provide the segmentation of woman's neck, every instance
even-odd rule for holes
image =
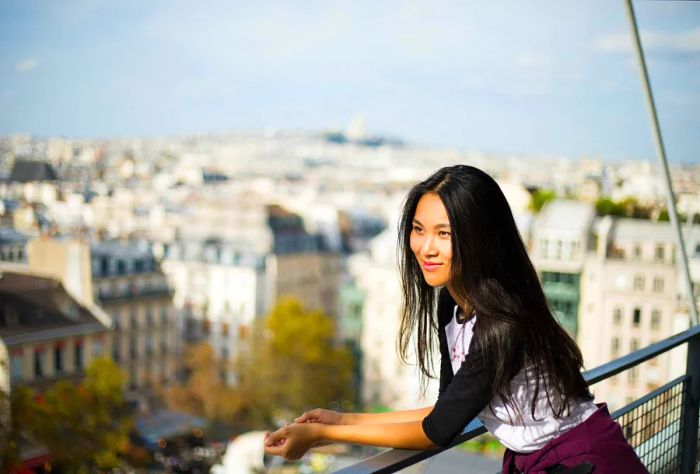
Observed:
[[[461,315],[461,319],[469,319],[469,318],[473,312],[472,306],[470,305],[465,297],[458,295],[456,291],[448,283],[447,289],[452,299],[456,302],[460,309],[458,316],[458,320]]]

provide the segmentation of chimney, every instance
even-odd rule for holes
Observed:
[[[82,304],[89,307],[94,305],[92,285],[92,271],[90,251],[89,246],[86,242],[78,240],[55,240],[43,235],[28,242],[28,264],[30,272],[58,279],[67,291]]]

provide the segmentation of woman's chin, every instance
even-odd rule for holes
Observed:
[[[443,278],[438,278],[431,275],[424,275],[425,282],[430,286],[435,288],[444,286],[447,284],[448,280]]]

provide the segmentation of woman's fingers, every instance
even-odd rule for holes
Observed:
[[[268,454],[278,456],[284,456],[285,452],[285,448],[284,446],[280,444],[280,445],[271,446],[265,445],[264,451]]]
[[[287,436],[285,427],[274,432],[267,434],[265,440],[265,446],[270,447],[283,444]]]
[[[319,409],[309,411],[305,412],[294,420],[297,423],[313,422],[317,422],[319,418]]]

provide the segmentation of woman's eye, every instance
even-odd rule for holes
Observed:
[[[422,228],[421,228],[417,226],[413,226],[413,231],[416,233],[420,233],[422,232]]]
[[[440,231],[439,234],[442,237],[450,237],[451,235],[451,233],[447,231]]]

